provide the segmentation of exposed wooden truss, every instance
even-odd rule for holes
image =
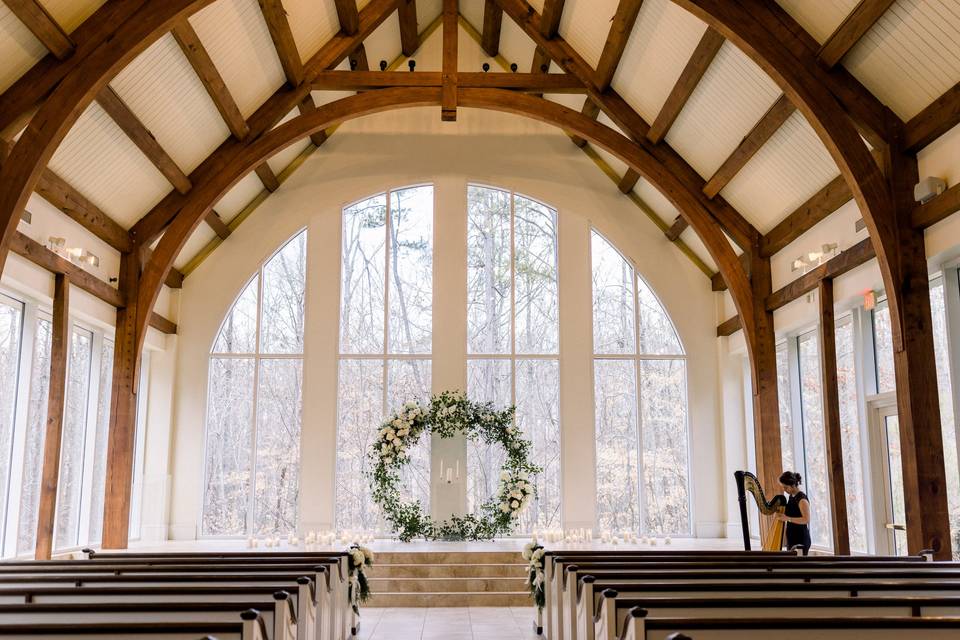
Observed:
[[[919,229],[924,229],[933,225],[960,210],[960,184],[947,189],[944,193],[925,204],[919,205],[914,209],[911,217],[913,226]]]
[[[355,34],[359,27],[359,12],[357,6],[356,0],[333,0],[337,13],[341,30],[344,34],[349,36]]]
[[[599,91],[605,91],[611,84],[642,6],[643,0],[620,0],[612,21],[596,70],[596,84]]]
[[[156,140],[154,136],[108,84],[98,93],[96,101],[150,161],[179,192],[186,193],[192,186],[188,178]]]
[[[117,223],[78,191],[51,170],[45,169],[40,175],[36,188],[36,193],[73,220],[117,251],[123,253],[131,251],[133,245],[127,232]]]
[[[960,84],[956,84],[940,97],[908,121],[905,126],[904,137],[904,145],[908,152],[916,153],[955,126],[960,123]]]
[[[258,0],[260,8],[266,23],[287,81],[292,86],[298,86],[303,78],[303,66],[286,13],[280,0]],[[356,6],[354,2],[354,14],[356,14]]]
[[[540,35],[548,40],[557,36],[564,7],[565,0],[544,0],[542,16],[538,28]],[[531,73],[546,73],[549,69],[552,58],[539,44],[535,51],[531,67]]]
[[[847,54],[885,12],[892,5],[894,0],[861,0],[858,4],[835,30],[823,45],[818,56],[821,62],[828,68],[833,67]]]
[[[924,363],[925,341],[912,341],[902,333],[904,326],[923,326],[929,315],[929,304],[906,288],[922,260],[922,234],[911,233],[909,218],[915,207],[906,198],[909,167],[901,170],[903,149],[898,147],[888,163],[894,182],[895,203],[886,202],[889,192],[874,163],[866,160],[859,140],[829,95],[840,101],[874,141],[898,140],[903,125],[857,83],[848,83],[841,66],[829,70],[811,63],[818,54],[803,31],[781,17],[782,10],[758,0],[744,0],[736,6],[717,0],[677,0],[680,4],[705,18],[711,27],[750,51],[753,58],[768,69],[802,111],[838,161],[846,183],[863,210],[890,294],[895,340],[905,338],[904,350],[896,355],[898,367],[917,375],[906,376],[911,392],[901,389],[901,413],[907,415],[906,430],[918,429],[919,441],[927,444],[925,400],[915,399],[914,379],[927,384],[931,368]],[[642,142],[650,127],[614,92],[600,89],[582,59],[557,36],[555,32],[548,37],[532,37],[541,51],[586,85],[590,100],[639,146],[624,147],[619,139],[609,138],[607,128],[592,129],[583,118],[549,106],[536,105],[542,112],[534,113],[530,97],[517,92],[485,88],[464,88],[454,104],[504,110],[536,117],[562,127],[619,155],[630,157],[628,163],[639,176],[638,167],[666,179],[657,172],[662,167],[679,179],[682,189],[669,194],[680,199],[698,180],[701,191],[706,184],[667,147]],[[681,211],[714,253],[725,256],[721,268],[733,276],[731,283],[748,335],[748,346],[754,366],[756,414],[764,422],[777,408],[770,400],[771,382],[757,379],[757,370],[770,369],[762,359],[770,355],[772,319],[765,317],[775,293],[762,294],[769,285],[769,263],[756,248],[763,240],[737,219],[738,214],[719,198],[712,203],[702,194],[685,200]],[[0,212],[7,226],[3,239],[9,243],[10,224],[36,179],[33,167],[44,160],[74,117],[67,88],[58,89],[43,111],[42,125],[30,129],[36,144],[35,150],[18,144],[16,168],[4,167],[3,178],[11,193],[0,197]],[[118,350],[118,358],[130,367],[114,369],[132,378],[136,370],[136,360],[148,311],[181,243],[188,235],[186,222],[172,227],[161,242],[162,254],[151,259],[144,273],[144,282],[152,288],[136,293],[140,283],[126,253],[126,291],[135,293],[138,303],[124,309],[123,324],[118,316],[118,333],[130,334],[135,349]],[[303,101],[305,81],[253,115],[247,125],[251,128],[247,139],[224,143],[231,152],[250,153],[263,163],[269,155],[266,140],[282,136],[275,132],[264,135],[272,125]],[[108,44],[102,63],[109,63],[113,52],[128,56],[155,37],[155,24],[184,18],[202,2],[171,0],[170,6],[152,5],[140,12],[144,21]],[[906,488],[918,505],[909,518],[916,525],[919,511],[935,498],[922,492],[932,478],[920,478],[925,468],[923,448],[917,447],[905,457],[905,471],[912,471],[914,484]],[[729,260],[729,246],[719,244],[720,237],[704,236],[704,229],[718,220],[738,244],[749,239],[751,281],[744,292],[743,267]],[[215,189],[208,187],[200,194],[196,186],[186,194],[171,194],[164,202],[179,202],[191,226],[208,216]],[[922,523],[911,538],[911,549],[923,541],[933,541],[941,556],[950,543],[940,544],[941,510],[932,508],[933,524]],[[85,87],[95,88],[102,80],[96,64],[83,59],[74,68],[88,67],[88,78],[73,73],[64,84],[76,90],[78,95],[93,95]],[[384,89],[381,93],[406,96],[414,103],[443,104],[439,91],[431,87],[410,87],[403,89]],[[758,447],[765,466],[773,466],[772,461],[778,458],[778,443],[773,443],[772,421],[758,430]],[[539,32],[538,16],[528,8],[525,16],[510,12],[515,0],[496,0],[529,35],[532,26]],[[115,442],[127,441],[131,411],[114,411],[125,424],[111,429],[111,452]],[[298,123],[282,125],[294,129],[306,122],[337,122],[308,107]],[[125,496],[117,487],[108,487],[108,510],[117,515]],[[179,210],[179,206],[150,221],[157,235]],[[914,300],[920,312],[911,317],[901,304],[906,300]],[[115,385],[115,395],[128,408],[131,395]],[[203,176],[214,183],[221,179],[212,163]],[[357,101],[356,105],[375,105],[389,95]],[[644,164],[646,156],[635,156],[639,149],[660,164],[656,167]],[[105,543],[116,543],[118,535],[105,529]],[[324,130],[320,125],[302,130],[302,136]],[[134,242],[143,243],[148,234],[134,233]],[[231,163],[234,157],[225,155],[220,170]],[[202,184],[195,172],[189,177],[193,185]],[[82,57],[79,37],[74,57]],[[304,67],[304,79],[310,76],[309,61]],[[21,118],[32,106],[25,107],[15,118]],[[136,322],[129,322],[129,313],[136,313]],[[898,235],[906,244],[898,247],[896,241]],[[0,244],[0,261],[6,255]],[[124,518],[114,518],[114,522],[125,522]],[[362,12],[358,34],[362,30]]]
[[[710,178],[704,187],[704,193],[709,197],[713,197],[719,193],[786,121],[796,109],[786,96],[781,96],[760,119],[731,154]]]
[[[549,74],[485,72],[463,72],[454,70],[446,72],[432,72],[398,73],[390,71],[326,71],[317,74],[311,85],[314,90],[347,91],[361,91],[394,87],[443,87],[445,76],[455,76],[458,86],[466,88],[496,88],[529,93],[585,93],[587,89],[580,80],[568,74],[559,73]]]
[[[708,27],[702,37],[654,121],[651,125],[646,135],[651,142],[658,143],[663,139],[691,96],[725,41],[724,37],[713,29]]]
[[[56,58],[62,60],[72,55],[75,49],[75,45],[56,21],[37,0],[4,0],[4,2],[13,13]]]
[[[442,9],[442,37],[443,41],[442,56],[441,97],[441,120],[446,121],[456,121],[457,117],[458,87],[459,83],[458,72],[458,0],[443,0]]]
[[[11,251],[55,275],[63,275],[76,287],[114,307],[120,308],[126,305],[127,301],[121,292],[68,260],[56,254],[24,234],[16,232],[11,243]],[[148,324],[164,333],[176,333],[176,324],[159,314],[152,312]]]
[[[485,0],[483,19],[481,46],[484,51],[491,57],[497,56],[499,52],[500,37],[502,24],[503,12],[494,0]]]
[[[401,40],[401,49],[404,55],[409,57],[418,49],[420,44],[418,30],[416,0],[400,0],[397,6]]]

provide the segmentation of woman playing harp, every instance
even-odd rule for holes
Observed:
[[[746,471],[738,471],[734,474],[736,479],[745,550],[751,550],[748,516],[747,512],[746,493],[748,492],[753,496],[762,515],[773,515],[774,519],[766,536],[762,540],[762,550],[767,551],[778,551],[783,547],[784,521],[776,517],[784,513],[788,502],[783,495],[776,495],[768,502],[759,481],[755,475]]]

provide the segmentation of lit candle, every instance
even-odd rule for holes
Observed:
[[[460,463],[459,458],[456,462],[456,477],[459,481],[460,475]]]
[[[444,465],[442,457],[440,460],[439,471],[441,478],[443,477],[444,471]]]
[[[446,480],[448,483],[452,482],[452,476],[453,470],[449,468],[446,471]]]

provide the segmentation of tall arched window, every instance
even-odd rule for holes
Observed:
[[[342,213],[342,240],[336,502],[337,526],[342,529],[383,530],[380,514],[372,507],[367,470],[369,448],[384,417],[410,399],[428,400],[431,393],[431,369],[433,290],[433,185],[422,185],[393,190],[346,206]],[[403,470],[404,500],[417,499],[427,511],[430,503],[429,437],[424,433],[421,442],[410,449],[411,461]]]
[[[472,184],[468,188],[467,237],[467,307],[468,394],[475,400],[490,401],[500,406],[517,405],[516,424],[533,443],[533,461],[544,469],[536,479],[537,497],[521,517],[518,530],[560,526],[559,327],[557,211],[534,200],[507,191]],[[483,502],[496,492],[503,459],[502,450],[469,442],[467,469],[468,510]]]
[[[684,351],[671,320],[653,292],[622,255],[598,233],[592,232],[593,311],[597,506],[597,519],[599,528],[617,531],[629,530],[650,535],[689,534],[691,529],[689,481],[686,370]]]
[[[227,315],[214,342],[210,358],[206,426],[205,478],[202,524],[202,534],[216,536],[287,533],[296,529],[298,511],[306,254],[306,231],[301,231],[269,259],[243,289]]]

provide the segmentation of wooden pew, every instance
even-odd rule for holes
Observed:
[[[584,639],[617,640],[622,634],[631,611],[636,608],[647,610],[647,617],[698,619],[779,617],[783,618],[814,617],[829,618],[865,616],[924,617],[949,617],[960,618],[960,593],[955,597],[892,596],[882,597],[814,597],[797,594],[787,604],[782,597],[763,595],[734,598],[723,595],[712,598],[677,596],[656,596],[641,598],[623,598],[615,590],[607,589],[604,593],[600,606],[581,629]]]
[[[71,599],[89,601],[101,589],[113,587],[112,597],[123,598],[124,593],[137,591],[148,596],[163,594],[166,600],[174,600],[180,597],[204,595],[203,601],[209,601],[213,598],[226,598],[227,594],[237,592],[239,597],[246,597],[250,591],[257,590],[262,593],[287,592],[296,595],[296,618],[304,640],[335,640],[346,636],[341,628],[344,616],[336,616],[331,607],[328,566],[314,566],[312,576],[305,576],[299,571],[278,573],[257,573],[254,569],[244,573],[222,573],[210,568],[206,572],[196,568],[190,573],[152,573],[148,571],[119,574],[75,571],[68,574],[54,570],[12,574],[0,573],[0,603],[36,601],[38,597],[47,598],[51,592],[43,587],[58,591],[59,602]],[[204,585],[209,589],[205,592],[201,589]]]
[[[89,623],[140,623],[159,624],[177,622],[235,623],[243,612],[251,609],[259,612],[263,621],[266,640],[294,640],[298,637],[297,620],[291,602],[285,592],[275,597],[228,602],[115,602],[106,601],[75,603],[0,605],[0,629],[5,625]]]
[[[872,640],[901,640],[912,635],[923,640],[954,640],[960,636],[960,618],[878,617],[806,618],[749,618],[693,619],[648,617],[645,610],[638,607],[631,612],[619,640],[663,640],[676,633],[685,634],[693,640],[809,640],[857,640],[868,636]]]
[[[163,623],[135,622],[49,623],[5,624],[0,621],[0,637],[19,637],[40,640],[68,640],[74,638],[96,638],[100,640],[133,640],[138,639],[161,640],[196,640],[200,638],[215,638],[219,640],[266,640],[266,627],[259,612],[255,610],[246,610],[232,622],[169,622]]]
[[[591,618],[601,590],[612,587],[609,582],[617,582],[635,590],[642,590],[651,582],[715,583],[738,584],[783,582],[800,584],[857,581],[863,583],[894,580],[931,581],[960,580],[960,567],[952,563],[905,563],[892,567],[878,563],[866,568],[845,568],[843,563],[808,563],[804,561],[801,568],[789,563],[775,562],[769,565],[757,564],[752,567],[715,565],[673,564],[668,567],[663,564],[642,566],[606,564],[569,565],[562,567],[565,573],[564,586],[560,599],[558,629],[564,638],[578,640],[577,630],[585,624],[582,620]],[[588,571],[592,579],[584,584],[579,580]]]

